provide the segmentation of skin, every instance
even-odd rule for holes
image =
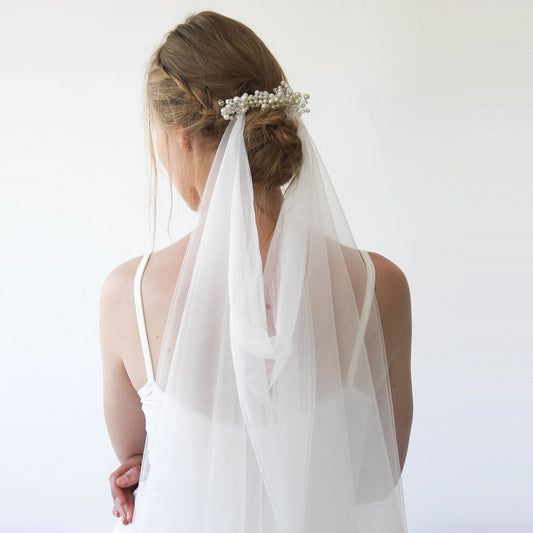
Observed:
[[[100,335],[103,371],[104,409],[106,423],[112,444],[121,466],[112,473],[109,479],[114,504],[113,515],[121,517],[124,524],[131,523],[134,506],[133,491],[138,484],[145,439],[145,421],[137,391],[146,383],[146,374],[137,326],[132,290],[134,275],[142,257],[137,257],[119,266],[108,275],[102,287],[100,305]],[[411,307],[409,286],[406,277],[399,267],[380,254],[369,252],[376,271],[375,294],[380,314],[387,356],[400,464],[403,471],[411,430],[413,410],[411,375]],[[143,277],[142,294],[147,333],[155,372],[170,303],[180,266],[183,260],[190,234],[170,246],[152,253]],[[198,208],[215,152],[207,152],[193,139],[188,138],[179,130],[166,132],[157,128],[157,149],[159,157],[179,193],[193,210]],[[264,265],[281,199],[281,195],[273,194],[269,206],[270,211],[256,214],[261,254]]]

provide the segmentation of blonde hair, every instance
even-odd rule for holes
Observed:
[[[286,78],[279,64],[263,42],[250,28],[235,20],[211,11],[204,11],[190,16],[166,35],[163,42],[151,56],[145,73],[145,123],[150,156],[152,179],[152,196],[155,211],[155,196],[157,188],[157,167],[151,126],[156,124],[168,132],[178,128],[208,151],[215,151],[228,123],[221,115],[219,100],[259,90],[271,91]],[[247,112],[244,136],[252,177],[256,207],[264,211],[270,192],[288,183],[299,174],[302,162],[302,149],[296,120],[290,117],[282,110],[251,110]]]

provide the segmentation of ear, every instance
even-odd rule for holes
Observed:
[[[180,149],[182,150],[186,150],[187,151],[192,149],[192,145],[190,137],[184,130],[180,129],[178,129],[175,133],[175,141]]]

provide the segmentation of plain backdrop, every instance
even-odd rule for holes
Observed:
[[[89,533],[111,531],[113,523],[107,477],[117,465],[104,425],[97,318],[100,287],[107,273],[120,263],[151,248],[148,199],[149,177],[141,114],[142,73],[150,54],[166,33],[191,12],[212,8],[251,26],[281,62],[294,89],[311,94],[306,122],[327,166],[359,247],[380,253],[398,264],[410,282],[413,317],[412,357],[414,420],[403,480],[409,530],[413,533],[532,532],[531,381],[532,266],[533,6],[527,1],[334,0],[253,2],[240,0],[202,2],[159,0],[1,1],[0,6],[0,282],[1,374],[0,530],[9,533]],[[162,185],[157,236],[157,248],[179,236],[181,220],[191,220],[183,202],[175,203],[170,237],[167,233],[168,189]]]

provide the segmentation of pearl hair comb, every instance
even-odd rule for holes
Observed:
[[[250,109],[264,109],[262,110],[284,108],[290,111],[295,111],[299,115],[311,111],[307,107],[307,102],[309,98],[309,94],[303,94],[293,91],[286,81],[282,81],[280,85],[274,89],[273,93],[256,90],[253,94],[243,93],[245,94],[224,100],[219,100],[219,105],[222,107],[221,111],[222,117],[226,120],[230,120],[236,115],[245,113]]]

